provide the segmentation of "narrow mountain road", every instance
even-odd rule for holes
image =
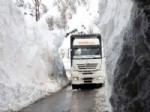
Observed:
[[[105,93],[105,87],[101,87],[100,89],[95,89],[77,90],[72,90],[71,86],[68,86],[68,87],[61,91],[53,95],[52,95],[46,99],[44,99],[22,110],[21,112],[110,112],[107,109]]]

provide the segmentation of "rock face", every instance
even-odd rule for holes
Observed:
[[[150,81],[150,2],[147,0],[137,0],[133,1],[134,5],[133,5],[130,23],[126,29],[127,29],[123,37],[123,44],[120,57],[117,61],[116,66],[114,73],[114,77],[111,96],[110,101],[113,107],[113,111],[116,112],[150,112],[150,85],[149,87]]]

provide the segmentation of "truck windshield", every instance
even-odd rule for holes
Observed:
[[[75,47],[77,48],[73,48],[73,58],[75,59],[79,59],[79,58],[81,59],[86,58],[84,59],[90,58],[94,59],[101,58],[100,52],[100,48],[98,47]]]

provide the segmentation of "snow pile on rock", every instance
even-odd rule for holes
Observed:
[[[53,31],[49,31],[49,28],[46,21],[44,17],[36,24],[30,16],[26,16],[25,19],[19,10],[12,1],[8,0],[2,0],[0,3],[0,14],[1,12],[0,19],[0,111],[9,111],[11,110],[16,111],[26,106],[40,98],[53,92],[57,91],[65,85],[67,84],[67,78],[64,69],[63,64],[60,59],[58,52],[58,49],[64,37],[64,31],[60,29],[54,29]],[[27,25],[25,22],[26,19]]]
[[[150,6],[149,1],[143,0],[144,1],[138,0],[132,0],[134,1],[128,0],[108,0],[106,1],[101,1],[100,6],[100,23],[99,25],[102,36],[104,38],[104,42],[106,58],[106,69],[109,83],[112,88],[108,89],[111,96],[110,100],[113,107],[113,112],[149,112],[150,110],[149,106],[150,98],[150,91],[149,84],[150,80],[149,76],[150,70],[150,43],[149,39],[150,29],[149,23],[150,21],[149,14],[150,10],[149,8]]]

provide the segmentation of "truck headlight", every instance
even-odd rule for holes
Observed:
[[[79,78],[77,77],[73,77],[73,80],[79,80]]]
[[[102,79],[102,76],[99,76],[98,79]]]

